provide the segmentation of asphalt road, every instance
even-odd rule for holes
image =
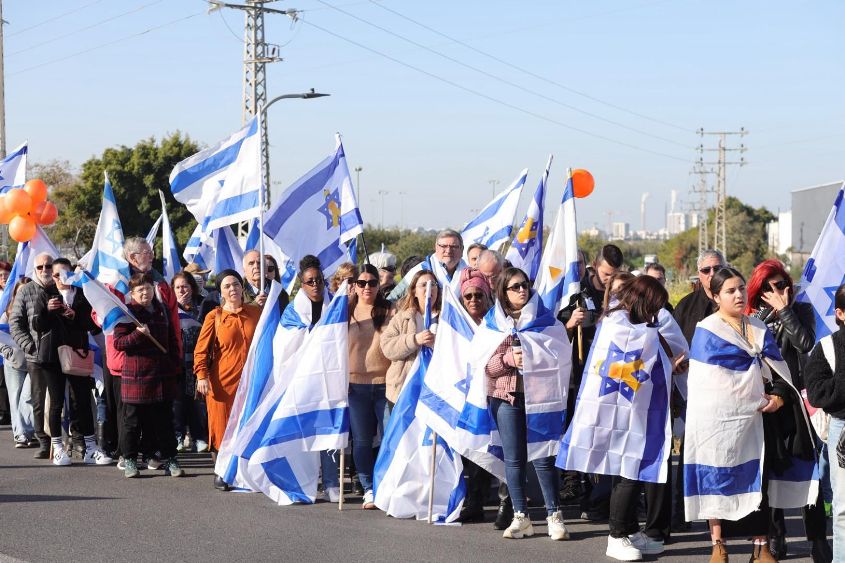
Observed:
[[[48,461],[32,459],[33,449],[13,449],[9,427],[0,427],[0,561],[139,561],[150,563],[157,561],[421,561],[468,562],[613,561],[605,556],[607,525],[580,521],[574,506],[563,512],[572,540],[554,543],[547,537],[543,509],[531,513],[539,536],[521,540],[504,540],[492,526],[493,510],[490,506],[489,522],[459,526],[430,526],[423,522],[396,520],[378,511],[361,511],[359,497],[348,496],[345,510],[340,512],[335,504],[323,503],[307,506],[278,507],[261,494],[219,492],[213,489],[211,462],[207,453],[180,456],[187,475],[177,480],[158,471],[144,470],[140,479],[126,480],[114,466],[84,466],[76,457],[71,467],[54,467]],[[674,536],[659,561],[707,561],[710,551],[705,523],[697,522],[690,533]],[[809,561],[809,545],[801,536],[803,528],[797,512],[789,515],[791,561]],[[749,542],[729,542],[730,553],[736,561],[745,561],[751,551]]]

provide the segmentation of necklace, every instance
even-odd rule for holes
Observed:
[[[745,315],[741,315],[739,323],[735,323],[726,316],[719,313],[719,317],[726,323],[730,326],[744,339],[748,342],[747,329],[747,321]]]

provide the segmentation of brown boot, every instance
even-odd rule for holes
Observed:
[[[727,550],[723,543],[718,539],[713,546],[712,555],[711,553],[710,563],[728,563],[729,559]]]
[[[777,559],[773,556],[769,549],[768,544],[758,545],[760,544],[754,544],[753,554],[751,559],[751,563],[777,563]]]

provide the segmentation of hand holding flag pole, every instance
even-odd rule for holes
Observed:
[[[147,327],[135,318],[122,302],[110,291],[107,288],[103,287],[106,293],[112,301],[124,310],[124,314],[136,325],[136,328],[146,330],[138,330],[143,334],[163,353],[167,353],[167,349],[153,336],[149,332]],[[93,283],[99,284],[101,283],[92,279]]]
[[[430,474],[428,512],[428,522],[433,525],[433,515],[434,493],[435,480],[436,460],[436,455],[437,433],[432,431],[431,434],[432,446],[432,452],[430,466]],[[431,328],[432,320],[431,304],[432,281],[430,280],[426,282],[426,286],[424,316],[424,327],[427,331]]]

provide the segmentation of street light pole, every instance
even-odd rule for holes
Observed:
[[[408,193],[401,190],[398,194],[400,198],[400,230],[405,228],[404,219],[404,196],[408,195]]]
[[[360,197],[360,172],[364,169],[360,166],[358,166],[353,169],[356,173],[356,186],[357,194],[356,199],[359,203],[359,205],[361,200]]]
[[[388,194],[389,194],[389,192],[384,190],[379,190],[378,193],[381,198],[381,225],[380,227],[383,231],[384,227],[384,196]]]

